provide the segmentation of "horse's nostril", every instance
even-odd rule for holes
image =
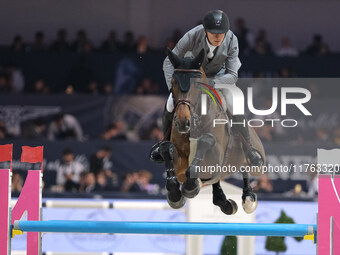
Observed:
[[[186,126],[189,127],[190,127],[190,120],[187,119],[185,123]]]

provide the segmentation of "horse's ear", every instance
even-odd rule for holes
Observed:
[[[205,54],[205,51],[203,47],[200,52],[194,59],[192,63],[194,68],[199,69],[201,66],[203,62]]]
[[[169,58],[170,61],[174,67],[175,68],[179,67],[181,61],[179,57],[168,48],[167,49],[167,54]]]

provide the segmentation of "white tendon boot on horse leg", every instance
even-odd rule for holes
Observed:
[[[242,172],[244,184],[242,199],[242,206],[244,210],[247,214],[253,213],[256,209],[258,204],[257,201],[257,195],[255,194],[250,186],[249,181],[249,177],[248,173]]]

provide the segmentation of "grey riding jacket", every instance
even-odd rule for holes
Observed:
[[[202,67],[207,77],[213,79],[215,83],[224,84],[235,84],[238,77],[238,71],[241,66],[241,63],[238,57],[239,50],[237,38],[231,30],[229,30],[226,35],[221,45],[215,49],[214,56],[210,61],[206,55],[202,63]],[[177,55],[182,58],[189,53],[192,57],[197,56],[202,48],[204,48],[207,55],[209,48],[207,44],[205,31],[203,25],[199,25],[189,31],[180,39],[175,47],[172,51]],[[171,81],[174,70],[174,68],[167,56],[163,63],[163,69],[167,85],[170,91],[172,86]]]

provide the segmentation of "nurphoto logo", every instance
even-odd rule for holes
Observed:
[[[311,112],[303,105],[311,100],[311,92],[307,89],[300,87],[271,87],[272,103],[269,109],[256,109],[254,105],[253,87],[248,87],[247,90],[247,98],[246,98],[248,110],[253,114],[259,116],[269,116],[277,110],[279,103],[279,97],[280,99],[280,116],[287,116],[287,105],[294,105],[300,112],[306,116],[312,116]],[[227,98],[232,102],[227,102],[233,106],[228,109],[232,115],[245,115],[245,97],[241,89],[237,86],[225,84],[215,84],[214,88],[206,83],[198,82],[202,89],[205,93],[201,95],[201,115],[207,115],[207,96],[208,94],[213,101],[217,106],[217,101],[223,108],[219,93],[215,90],[224,90],[224,95],[228,95]],[[220,125],[225,125],[229,122],[231,126],[236,125],[247,125],[251,127],[261,127],[266,123],[270,123],[273,128],[276,123],[280,123],[284,127],[296,127],[299,122],[295,119],[288,119],[266,118],[264,119],[249,119],[248,121],[238,122],[233,122],[232,120],[222,119],[214,119],[213,126]],[[202,88],[204,86],[207,88]]]

